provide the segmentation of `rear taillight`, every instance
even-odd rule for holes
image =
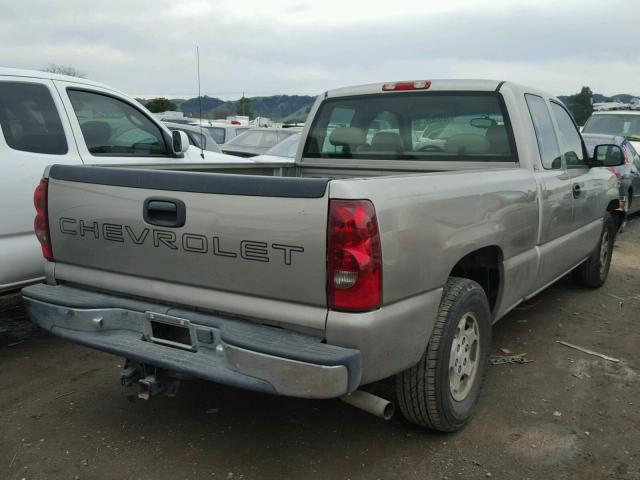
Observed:
[[[53,257],[48,219],[48,179],[42,179],[34,192],[34,205],[36,209],[36,216],[34,222],[34,228],[36,236],[40,242],[44,258],[50,261],[53,261]]]
[[[374,206],[369,200],[330,200],[328,227],[328,304],[331,309],[346,311],[365,311],[379,308],[382,300],[382,259],[379,230]]]

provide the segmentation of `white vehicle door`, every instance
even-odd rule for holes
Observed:
[[[170,141],[166,131],[146,112],[128,98],[110,90],[67,82],[55,81],[55,85],[61,97],[69,116],[71,127],[76,138],[79,152],[85,164],[127,164],[150,163],[172,163],[186,159],[172,157]]]
[[[47,166],[53,164],[78,164],[82,163],[60,98],[51,80],[21,77],[0,76],[0,189],[0,197],[3,207],[0,217],[0,291],[16,288],[23,284],[36,281],[43,276],[43,259],[40,246],[34,234],[33,225],[35,210],[33,203],[33,194]]]

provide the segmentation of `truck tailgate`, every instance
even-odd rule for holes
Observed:
[[[114,273],[151,280],[196,287],[210,291],[239,293],[244,302],[259,297],[316,307],[311,327],[323,329],[326,315],[326,231],[328,203],[327,188],[328,179],[313,179],[90,167],[71,167],[55,165],[49,171],[49,219],[55,263]],[[211,298],[207,298],[193,306],[212,307]],[[242,313],[240,304],[232,313]]]

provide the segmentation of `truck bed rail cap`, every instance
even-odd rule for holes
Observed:
[[[73,166],[56,164],[49,169],[49,177],[56,180],[143,189],[230,195],[305,198],[320,198],[324,196],[329,179],[323,178],[276,177],[252,175],[184,172],[85,166]]]

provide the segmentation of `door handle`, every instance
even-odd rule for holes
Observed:
[[[175,228],[184,226],[186,219],[186,209],[185,204],[181,200],[158,197],[151,197],[144,200],[143,213],[143,217],[146,222],[152,225]]]
[[[581,194],[582,193],[581,186],[578,184],[574,184],[573,187],[573,196],[574,198],[578,198]]]

